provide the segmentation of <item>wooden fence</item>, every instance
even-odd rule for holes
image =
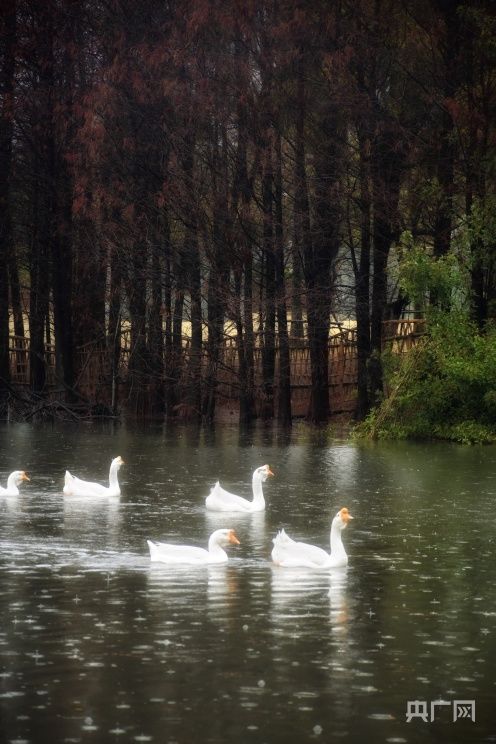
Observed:
[[[128,334],[124,333],[121,340],[121,350],[118,369],[112,371],[111,358],[108,350],[99,346],[89,345],[77,350],[76,367],[79,371],[74,387],[82,394],[96,404],[111,405],[117,384],[120,401],[129,394],[128,377],[130,347]],[[355,406],[357,378],[357,352],[356,329],[350,327],[329,338],[329,393],[332,413],[353,411]],[[220,421],[235,421],[239,412],[238,350],[235,338],[226,338],[219,360],[216,415]],[[305,416],[309,406],[311,386],[311,369],[309,348],[305,341],[292,341],[290,347],[290,372],[292,412],[294,417]],[[383,342],[398,353],[403,353],[413,346],[424,332],[424,320],[395,320],[384,322]],[[17,386],[28,386],[30,378],[30,358],[29,339],[11,335],[9,350],[12,383]],[[262,350],[256,343],[254,351],[255,406],[260,409],[264,401],[264,391],[262,371]],[[48,391],[57,387],[55,364],[55,349],[53,345],[46,345],[45,356]],[[183,346],[183,369],[187,375],[191,352],[189,339],[185,339]],[[274,387],[274,396],[277,401],[277,382],[279,378],[279,354],[276,348]],[[202,353],[202,369],[206,372],[208,361],[205,349]]]

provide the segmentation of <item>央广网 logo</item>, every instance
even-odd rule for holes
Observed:
[[[452,708],[452,721],[455,722],[460,719],[470,720],[475,723],[475,700],[457,700],[450,701],[438,700],[431,701],[419,700],[407,701],[406,722],[409,723],[415,719],[419,719],[425,722],[431,722],[435,720],[436,714],[436,709],[447,706]]]

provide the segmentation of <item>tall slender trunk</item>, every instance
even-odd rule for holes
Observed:
[[[41,29],[43,36],[43,52],[40,76],[44,106],[45,139],[44,146],[46,187],[49,193],[49,242],[51,265],[57,381],[64,386],[66,399],[73,400],[74,372],[74,350],[72,324],[72,218],[71,214],[72,198],[72,184],[64,154],[65,147],[72,134],[71,119],[73,74],[69,55],[64,55],[64,69],[66,100],[59,99],[60,89],[56,84],[55,31],[54,8],[48,4],[40,11]],[[65,134],[61,135],[57,120],[62,107],[65,115]]]
[[[391,130],[387,131],[383,126],[380,132],[376,132],[371,149],[372,194],[373,202],[373,268],[371,322],[371,355],[369,364],[371,397],[371,403],[375,404],[381,398],[383,391],[383,375],[381,359],[382,343],[382,324],[385,314],[387,299],[388,271],[388,260],[391,247],[397,232],[398,206],[402,157],[397,138]]]
[[[10,378],[9,345],[9,289],[7,267],[10,263],[13,252],[13,244],[12,223],[10,199],[10,190],[12,154],[13,119],[16,29],[16,5],[15,0],[7,0],[4,9],[4,26],[5,30],[3,64],[3,88],[2,105],[0,111],[0,212],[2,216],[0,220],[0,260],[2,264],[0,271],[0,398],[4,397]]]
[[[263,269],[262,276],[264,280],[263,309],[260,314],[263,319],[262,348],[263,403],[260,416],[265,420],[273,418],[274,412],[275,341],[275,268],[273,210],[273,175],[271,137],[267,136],[265,144],[265,159],[262,179],[263,233],[262,253],[263,257]]]
[[[339,247],[340,207],[339,194],[340,162],[341,150],[338,112],[330,101],[324,104],[320,114],[319,143],[318,149],[315,153],[315,168],[314,221],[311,244],[306,244],[304,250],[304,268],[307,293],[307,314],[312,386],[310,406],[308,417],[314,424],[325,423],[330,416],[329,389],[329,336],[331,301],[333,290],[331,272]]]
[[[202,380],[202,348],[203,344],[202,331],[201,284],[201,275],[200,258],[196,219],[192,217],[188,232],[187,272],[190,300],[191,326],[191,337],[189,367],[188,371],[189,381],[186,399],[190,412],[190,417],[201,420]]]
[[[213,422],[215,418],[219,369],[223,345],[226,302],[229,290],[229,266],[225,254],[225,246],[229,244],[228,185],[227,136],[224,128],[222,132],[222,150],[219,150],[217,132],[214,132],[213,156],[212,154],[213,165],[212,169],[214,181],[214,207],[211,246],[209,253],[209,266],[207,312],[207,366],[204,389],[203,414],[206,422]]]
[[[231,211],[236,241],[236,247],[233,264],[238,361],[238,372],[240,415],[240,423],[247,424],[251,422],[255,415],[254,376],[254,340],[253,317],[253,250],[251,234],[251,211],[252,189],[247,167],[248,129],[246,102],[243,100],[246,93],[244,86],[245,82],[241,75],[241,85],[237,106],[237,132],[238,138],[235,159],[235,170],[232,187]],[[241,70],[245,70],[247,63],[246,45],[242,42],[241,33],[237,28],[235,44],[235,58]]]
[[[172,345],[173,341],[172,322],[172,252],[170,224],[168,213],[164,210],[163,217],[163,224],[162,233],[164,260],[164,307],[165,317],[164,340],[165,347],[164,352],[164,401],[166,411],[168,415],[168,403],[171,399],[171,381],[170,372],[172,367],[173,351]]]
[[[45,336],[45,324],[49,326],[49,286],[46,279],[49,273],[49,244],[50,236],[49,213],[49,191],[46,187],[43,163],[36,152],[34,156],[33,168],[34,172],[32,198],[32,221],[29,257],[30,291],[29,316],[30,357],[30,388],[38,395],[44,393],[47,378]],[[40,150],[44,144],[40,142]]]
[[[303,259],[304,245],[311,241],[310,224],[310,214],[305,161],[305,130],[306,108],[305,77],[305,66],[303,54],[303,49],[300,49],[300,55],[297,61],[296,70],[296,80],[297,92],[296,96],[295,149],[293,215],[294,235],[292,253],[292,265],[293,273],[291,311],[292,312],[291,335],[294,339],[304,339],[303,309],[301,299],[304,281],[303,270]]]
[[[132,243],[131,250],[131,257],[126,278],[126,288],[129,304],[130,326],[130,343],[128,372],[131,397],[134,399],[135,411],[139,410],[139,401],[142,401],[148,367],[147,329],[146,324],[147,317],[146,310],[146,283],[148,260],[148,243],[145,238],[136,236]]]
[[[254,373],[255,373],[254,356],[253,298],[253,275],[252,254],[251,245],[247,245],[246,250],[244,264],[243,305],[244,311],[243,315],[244,323],[244,372],[240,369],[240,422],[244,424],[249,424],[255,416]]]
[[[362,126],[359,126],[358,134],[359,146],[360,212],[360,256],[356,270],[356,312],[357,334],[357,403],[355,415],[358,420],[363,420],[370,410],[369,381],[368,366],[371,352],[370,331],[370,262],[371,240],[371,204],[370,181],[370,141]]]
[[[117,245],[113,242],[110,249],[109,262],[110,275],[109,286],[109,317],[107,343],[107,349],[109,350],[110,358],[112,382],[112,388],[111,405],[113,412],[117,411],[119,400],[119,371],[121,351],[121,346],[122,328],[121,324],[122,302],[122,291],[123,273],[121,263],[121,256]]]
[[[13,251],[9,257],[8,270],[8,275],[10,290],[10,294],[13,317],[14,332],[16,336],[23,337],[24,335],[24,324],[21,291],[18,267],[16,255]]]
[[[203,415],[206,421],[214,422],[217,397],[218,375],[223,337],[224,313],[224,294],[227,289],[227,277],[220,269],[219,262],[212,256],[210,262],[207,302],[207,326],[208,330],[207,349],[207,367],[204,388]],[[212,250],[215,255],[216,247]],[[216,231],[214,227],[214,237]]]
[[[171,328],[172,334],[171,353],[170,366],[168,371],[169,383],[167,393],[167,404],[166,411],[168,420],[174,418],[177,414],[177,406],[179,402],[179,385],[181,376],[183,360],[183,349],[182,330],[185,292],[181,277],[182,271],[182,267],[180,266],[181,258],[176,258],[175,273],[176,283],[174,289],[174,293]]]
[[[464,33],[465,62],[464,69],[468,111],[469,131],[466,158],[465,209],[469,224],[474,215],[474,207],[484,214],[486,198],[486,181],[483,160],[487,152],[489,117],[482,121],[478,111],[475,98],[477,89],[475,80],[474,57],[474,37],[473,30],[469,24]],[[495,246],[484,246],[478,233],[474,230],[470,237],[470,247],[472,258],[471,270],[472,314],[480,330],[484,329],[489,313],[489,304],[496,290],[494,286],[495,258],[496,254]]]
[[[58,220],[58,224],[52,223],[52,273],[55,339],[56,343],[57,373],[59,379],[65,386],[67,399],[71,401],[73,397],[74,375],[74,348],[72,318],[72,257],[71,198],[69,178],[67,172],[59,173],[57,178],[56,168],[53,175],[56,186],[59,190],[54,200],[54,218]],[[65,172],[65,167],[61,161],[58,166]],[[64,204],[58,204],[62,199]]]
[[[163,383],[164,364],[163,341],[162,312],[162,276],[163,272],[162,265],[162,248],[157,234],[151,249],[151,302],[148,322],[149,334],[150,380],[150,407],[153,414],[162,414],[164,410]]]
[[[456,148],[456,134],[453,118],[448,106],[455,98],[457,87],[459,45],[460,47],[459,29],[458,0],[437,0],[445,24],[444,43],[442,49],[444,68],[443,100],[441,102],[442,109],[440,130],[437,138],[439,145],[437,164],[437,178],[440,192],[434,228],[434,256],[440,256],[448,253],[451,245],[451,239],[453,212],[454,172]]]
[[[72,286],[73,342],[75,348],[89,344],[100,349],[105,346],[106,286],[108,263],[108,251],[101,237],[105,230],[104,219],[92,216],[100,212],[101,205],[95,203],[96,199],[94,195],[95,181],[91,181],[86,193],[88,209],[93,215],[86,214],[78,215],[72,222],[74,278]]]
[[[284,272],[285,268],[284,251],[283,218],[283,205],[282,158],[281,137],[279,129],[276,133],[275,148],[275,177],[274,184],[275,192],[274,196],[275,222],[274,250],[275,258],[275,290],[277,317],[279,356],[278,397],[277,404],[277,419],[282,426],[290,426],[292,421],[291,406],[290,365],[290,356],[285,287]]]
[[[184,139],[181,166],[185,198],[184,209],[184,233],[182,241],[177,250],[174,275],[176,280],[172,324],[172,357],[169,375],[170,381],[168,396],[167,417],[174,417],[180,412],[179,405],[186,404],[182,412],[199,418],[201,412],[201,349],[202,343],[201,320],[201,281],[197,227],[196,206],[191,191],[194,177],[195,159],[194,151],[196,139],[193,119],[188,117],[185,125],[187,129]],[[182,392],[180,386],[183,371],[183,324],[186,295],[188,291],[190,296],[191,331],[189,366],[186,370],[188,376],[184,400],[180,397]]]

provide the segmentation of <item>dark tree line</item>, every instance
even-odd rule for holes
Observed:
[[[46,344],[55,343],[57,377],[67,403],[75,401],[83,348],[105,350],[115,375],[127,336],[130,398],[146,398],[154,412],[175,416],[183,410],[213,420],[222,350],[228,327],[237,345],[241,420],[255,416],[255,354],[260,352],[263,382],[262,417],[291,422],[289,359],[291,344],[308,344],[312,378],[310,421],[328,421],[329,335],[332,315],[356,319],[358,352],[357,417],[363,417],[382,393],[381,342],[383,320],[400,315],[410,300],[395,289],[391,275],[401,234],[407,230],[435,256],[449,253],[460,230],[481,223],[494,205],[496,10],[490,0],[288,0],[237,1],[191,0],[3,0],[0,24],[0,387],[9,390],[9,335],[30,336],[30,388],[41,396],[46,388]],[[474,317],[482,328],[495,309],[494,244],[475,229],[468,229]]]

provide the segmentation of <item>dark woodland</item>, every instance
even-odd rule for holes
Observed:
[[[383,344],[385,323],[402,318],[423,319],[423,310],[398,280],[398,266],[408,252],[419,249],[434,260],[453,254],[465,263],[469,279],[468,305],[472,324],[482,333],[495,313],[495,202],[496,6],[488,0],[461,2],[454,0],[169,0],[2,0],[0,23],[0,404],[2,416],[21,406],[26,417],[55,406],[73,416],[98,412],[215,421],[226,394],[226,374],[242,423],[259,418],[289,425],[294,417],[292,353],[306,351],[310,390],[304,414],[311,423],[325,424],[337,411],[328,392],[333,362],[329,349],[331,334],[352,328],[356,362],[352,415],[362,420],[384,394]],[[438,306],[443,300],[431,290],[429,302]]]

